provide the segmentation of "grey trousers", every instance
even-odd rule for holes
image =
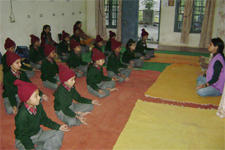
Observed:
[[[118,82],[122,82],[126,79],[119,76],[113,72],[112,71],[108,71],[107,73],[110,78],[113,78],[114,77],[120,81]],[[130,76],[131,70],[132,69],[126,68],[120,68],[119,70],[120,74],[123,74],[126,78]]]
[[[154,50],[146,50],[144,51],[145,55],[142,54],[137,52],[137,53],[134,54],[138,57],[142,57],[143,55],[145,60],[149,60],[150,58],[154,57]]]
[[[144,62],[144,60],[140,59],[134,59],[131,61],[134,61],[134,65],[133,63],[132,67],[137,68],[141,68],[143,66]]]
[[[88,85],[87,86],[88,92],[94,95],[94,96],[98,96],[96,97],[102,98],[110,95],[110,91],[106,88],[111,88],[111,89],[115,87],[115,82],[113,81],[102,81],[102,82],[98,84],[98,87],[103,91],[105,92],[102,94],[101,94],[97,91],[93,89],[93,88]]]
[[[44,87],[54,90],[56,90],[58,87],[57,83],[49,82],[51,81],[45,80],[47,81],[43,81],[43,83]],[[59,83],[59,77],[57,76],[55,76],[55,78]]]
[[[35,72],[33,71],[25,71],[26,74],[28,78],[30,78],[34,76],[35,74]]]
[[[74,117],[72,117],[65,115],[61,110],[59,111],[55,111],[56,114],[58,118],[69,126],[78,126],[82,123],[81,122],[78,118]],[[91,112],[93,109],[93,104],[85,104],[77,103],[79,104],[72,103],[72,104],[69,108],[74,112]]]
[[[81,54],[88,53],[90,51],[88,46],[84,45],[82,45],[81,48]]]
[[[39,64],[35,64],[37,63],[30,62],[31,67],[36,69],[40,69],[41,67],[41,65]]]
[[[81,65],[83,66],[79,66],[75,69],[73,69],[77,76],[79,78],[83,76],[86,76],[88,67],[88,65]],[[77,70],[81,71],[83,73],[78,72]]]
[[[35,144],[37,147],[34,149],[39,150],[59,150],[62,144],[62,141],[64,136],[64,132],[57,130],[49,130],[45,131],[41,129],[40,130],[35,136],[30,137],[34,145]],[[16,148],[19,150],[25,150],[25,148],[23,144],[22,144],[20,140],[16,139],[15,142]]]
[[[11,105],[8,97],[4,97],[6,98],[3,98],[4,102],[5,110],[7,114],[13,114],[13,107]],[[17,108],[18,108],[20,103],[20,99],[19,99],[18,95],[14,96],[16,97],[17,104]]]

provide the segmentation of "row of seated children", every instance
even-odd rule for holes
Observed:
[[[46,115],[40,102],[40,98],[47,101],[48,97],[38,90],[36,86],[32,84],[26,74],[22,71],[20,71],[21,65],[21,58],[16,54],[12,52],[7,53],[7,65],[11,68],[4,75],[4,84],[5,88],[3,96],[5,96],[4,99],[5,107],[8,113],[12,113],[16,114],[15,120],[16,128],[15,132],[16,140],[16,147],[19,149],[32,149],[36,146],[35,148],[44,149],[59,149],[62,142],[63,135],[63,131],[68,131],[69,129],[67,125],[72,126],[76,126],[82,124],[86,124],[84,116],[88,114],[93,108],[93,104],[99,105],[99,102],[96,100],[91,100],[80,96],[80,95],[76,90],[74,85],[76,76],[74,72],[64,65],[59,65],[59,73],[60,85],[53,95],[55,96],[54,105],[55,112],[58,118],[62,121],[67,124],[61,126],[54,122],[49,119]],[[41,124],[54,130],[47,131],[43,131],[40,127]],[[78,103],[73,103],[72,100],[76,100]],[[5,102],[9,103],[7,106]],[[52,143],[57,142],[56,145]],[[54,131],[56,130],[61,130],[61,131]]]

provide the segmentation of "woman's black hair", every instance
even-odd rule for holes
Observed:
[[[136,43],[133,39],[129,39],[126,45],[126,49],[129,50],[130,50],[130,46],[135,43]]]
[[[46,28],[50,27],[48,28],[51,28],[49,24],[48,26],[47,24],[43,26],[43,32]]]
[[[81,21],[77,21],[74,26],[76,27],[80,24],[82,24],[82,22]]]
[[[43,29],[41,35],[45,34],[45,31],[44,30],[49,27],[50,28],[51,28],[49,24],[48,26],[47,24],[43,26]]]
[[[218,47],[217,52],[218,53],[220,53],[223,57],[225,61],[224,52],[223,54],[224,47],[224,43],[222,39],[218,37],[216,38],[214,38],[210,41],[214,44],[213,45]]]

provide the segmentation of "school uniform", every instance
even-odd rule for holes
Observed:
[[[147,47],[147,43],[142,40],[139,40],[137,43],[135,51],[135,55],[138,57],[140,57],[144,56],[144,59],[147,60],[153,57],[154,57],[154,49],[149,48]]]
[[[57,52],[61,59],[63,60],[67,60],[69,56],[70,51],[69,50],[69,44],[64,40],[62,40],[59,44],[57,48]]]
[[[126,78],[129,77],[130,73],[131,73],[131,69],[127,68],[127,65],[122,64],[120,59],[120,55],[117,56],[114,52],[109,56],[109,57],[107,65],[107,72],[109,77],[111,78],[115,77],[120,81],[118,82],[123,82],[125,79],[118,75],[120,74],[125,76]]]
[[[41,64],[39,64],[40,60],[41,62],[43,58],[44,60],[44,51],[42,47],[35,48],[32,46],[31,45],[29,53],[30,63],[33,68],[39,69],[41,68]]]
[[[91,100],[80,96],[80,94],[76,91],[75,87],[71,88],[71,89],[66,86],[65,84],[61,84],[55,92],[54,95],[55,96],[54,105],[55,112],[58,118],[62,121],[70,126],[79,126],[81,123],[79,119],[77,118],[76,117],[76,112],[89,112],[93,110],[93,105]],[[73,100],[77,101],[79,103],[73,103]]]
[[[71,52],[71,54],[68,59],[67,61],[67,65],[74,70],[77,76],[78,77],[82,77],[82,75],[85,75],[86,77],[87,72],[88,64],[82,60],[81,54],[76,54],[75,52]],[[78,72],[80,71],[83,73]]]
[[[59,81],[57,73],[58,73],[58,67],[54,59],[50,59],[44,58],[46,59],[43,59],[41,67],[41,78],[44,86],[51,89],[55,90],[58,87],[57,82]]]
[[[36,110],[33,110],[23,103],[20,108],[15,118],[15,122],[16,128],[14,133],[16,138],[15,142],[16,144],[16,148],[20,150],[30,149],[49,150],[59,150],[62,144],[62,142],[64,134],[62,131],[59,131],[60,125],[54,122],[50,119],[47,116],[43,108],[42,103],[37,106],[36,105]],[[50,130],[44,131],[40,126],[40,125],[44,125],[44,126],[49,128],[53,130]],[[33,146],[36,145],[36,147]]]
[[[79,43],[80,43],[81,47],[81,53],[83,56],[84,53],[88,53],[89,51],[89,47],[87,45],[83,45],[81,44],[81,40],[79,35],[75,35],[75,33],[72,37],[71,35],[71,41],[73,39],[74,40]]]
[[[102,98],[108,96],[110,93],[111,92],[107,89],[110,88],[114,88],[115,86],[115,82],[111,80],[113,79],[109,77],[108,77],[103,74],[103,68],[95,65],[96,64],[90,64],[88,68],[86,81],[87,83],[87,88],[90,93],[98,97]],[[104,94],[101,94],[97,91],[102,90],[104,91]]]
[[[19,79],[20,80],[27,82],[31,82],[27,76],[25,72],[21,71],[17,73],[14,72],[10,70],[8,70],[8,71],[4,73],[3,80],[3,87],[4,89],[2,97],[3,97],[5,109],[8,114],[12,114],[13,112],[13,108],[15,105],[18,109],[20,102],[20,100],[17,94],[17,87],[13,84],[15,80]],[[44,95],[43,94],[40,90],[40,96]]]
[[[27,75],[29,78],[33,77],[35,73],[32,69],[33,68],[24,65],[22,61],[21,62],[21,66],[22,64],[21,68]],[[1,60],[3,69],[3,72],[8,72],[6,71],[10,70],[10,68],[7,64],[6,62],[7,60],[6,56],[8,51],[2,56]]]
[[[129,65],[132,60],[134,63],[132,67],[142,68],[141,67],[143,66],[144,62],[144,60],[139,57],[137,57],[135,56],[135,52],[133,52],[128,49],[124,52],[124,53],[122,57],[122,62],[125,64]]]

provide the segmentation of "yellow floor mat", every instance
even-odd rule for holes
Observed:
[[[197,56],[193,56],[181,55],[171,54],[155,53],[155,57],[150,59],[151,60],[146,60],[146,62],[152,62],[167,63],[172,63],[185,64],[189,64],[198,65],[199,63],[199,57]]]
[[[201,97],[197,95],[196,90],[196,84],[197,76],[198,78],[200,72],[200,68],[199,66],[195,66],[183,64],[173,64],[169,66],[160,74],[160,75],[154,84],[149,88],[145,94],[148,97],[161,98],[161,99],[178,101],[179,102],[186,102],[200,104],[213,104],[218,106],[220,101],[221,97]]]
[[[138,100],[126,125],[114,146],[114,150],[224,150],[224,120],[220,119],[216,114],[216,110],[200,109],[185,107],[174,106],[165,104],[160,104],[145,102]]]

